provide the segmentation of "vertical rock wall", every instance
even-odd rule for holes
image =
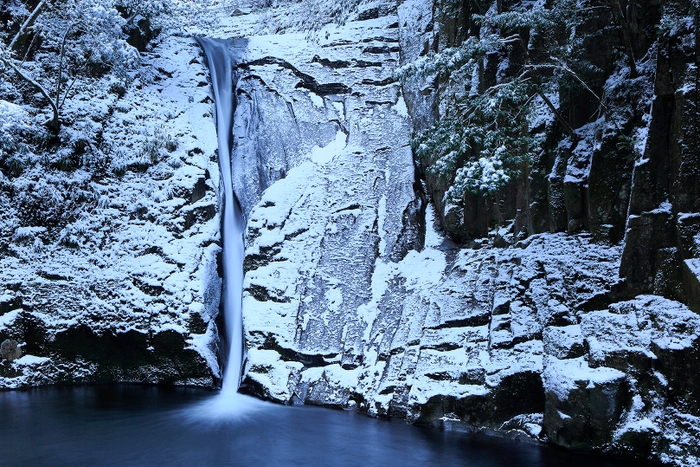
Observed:
[[[410,132],[426,129],[443,113],[445,84],[436,76],[395,78],[395,68],[481,33],[471,14],[489,11],[492,1],[460,3],[407,0],[397,5],[379,2],[363,5],[345,26],[330,25],[313,34],[259,34],[233,47],[245,47],[238,73],[233,159],[236,194],[247,217],[243,322],[247,350],[243,390],[285,404],[304,403],[358,409],[369,414],[526,437],[577,449],[649,457],[685,467],[698,464],[699,389],[691,376],[699,371],[700,231],[697,147],[697,20],[679,0],[627,2],[624,19],[637,61],[635,78],[616,54],[626,40],[619,27],[606,28],[588,54],[602,76],[590,86],[606,99],[606,108],[591,118],[598,105],[584,91],[561,91],[556,102],[575,132],[567,136],[542,101],[533,103],[542,111],[531,129],[547,136],[541,154],[532,167],[529,189],[514,185],[497,198],[467,197],[460,206],[442,199],[449,182],[427,174],[410,152]],[[124,102],[140,103],[147,116],[116,104],[105,138],[126,149],[132,128],[166,114],[165,128],[178,143],[146,160],[135,149],[118,182],[91,179],[80,171],[22,178],[25,188],[0,178],[1,225],[0,384],[12,387],[68,381],[131,381],[218,385],[219,228],[214,127],[204,71],[186,70],[202,61],[195,45],[172,38]],[[260,17],[242,12],[217,34],[250,35]],[[595,16],[581,27],[590,32],[614,21],[609,1],[594,5]],[[495,83],[504,62],[518,57],[493,57],[483,62],[483,79]],[[498,214],[513,222],[511,232],[494,237],[491,230]],[[160,109],[160,95],[177,104]],[[518,8],[514,2],[497,2],[500,8]]]
[[[592,55],[607,75],[594,84],[597,94],[607,93],[607,110],[595,120],[588,119],[595,107],[584,93],[560,95],[559,104],[576,132],[568,138],[541,101],[543,119],[534,130],[547,133],[547,144],[532,169],[529,192],[514,186],[500,199],[467,199],[462,207],[443,202],[446,181],[423,174],[423,166],[415,166],[437,211],[425,204],[423,190],[416,187],[409,149],[408,129],[423,130],[439,117],[443,85],[435,76],[409,77],[397,87],[391,69],[443,48],[457,45],[469,34],[480,34],[470,14],[486,12],[490,2],[455,11],[440,2],[407,0],[394,9],[385,6],[341,27],[330,26],[320,32],[318,45],[304,44],[293,53],[280,51],[275,44],[299,40],[293,34],[253,39],[240,90],[239,160],[257,158],[244,177],[257,181],[241,195],[249,215],[244,302],[244,329],[247,345],[244,391],[286,404],[305,403],[338,407],[355,407],[374,416],[402,417],[417,422],[485,429],[548,441],[569,448],[654,458],[678,465],[694,465],[698,458],[693,422],[698,416],[694,384],[679,379],[680,372],[696,372],[699,319],[684,303],[697,307],[697,254],[696,207],[688,207],[694,191],[692,152],[667,134],[680,134],[690,142],[694,119],[680,121],[673,109],[695,92],[687,79],[661,97],[657,67],[664,53],[653,29],[662,15],[673,15],[670,4],[629,5],[627,19],[639,59],[637,77],[627,83],[623,66],[610,59],[623,40],[615,28],[607,29]],[[514,232],[496,241],[488,234],[497,213],[494,202],[501,202],[500,214],[514,220]],[[691,23],[680,22],[669,50],[693,50]],[[653,160],[665,160],[667,177],[657,169],[649,170],[653,191],[642,188],[642,169]],[[613,20],[609,9],[599,7],[600,15],[584,26],[591,30]],[[692,73],[694,54],[675,59]],[[484,66],[485,77],[500,65],[493,57]],[[530,223],[535,236],[517,235]]]

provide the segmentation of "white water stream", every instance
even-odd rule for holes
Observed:
[[[235,110],[235,103],[233,93],[233,81],[232,62],[229,41],[201,37],[196,39],[205,52],[211,77],[216,110],[219,164],[223,182],[224,209],[222,227],[223,261],[223,302],[226,331],[226,337],[230,347],[228,360],[225,366],[222,391],[223,395],[230,396],[236,394],[239,386],[243,353],[241,303],[243,277],[243,259],[244,255],[243,234],[245,222],[235,197],[232,184],[231,163],[233,115]]]

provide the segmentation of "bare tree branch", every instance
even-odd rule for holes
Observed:
[[[0,61],[5,65],[13,69],[17,75],[25,81],[29,83],[37,89],[48,101],[52,109],[53,113],[53,121],[58,122],[59,109],[56,104],[53,100],[48,90],[38,82],[31,77],[30,75],[26,74],[17,66],[10,60],[0,57]]]
[[[633,78],[638,75],[632,42],[629,29],[629,25],[619,0],[609,0],[609,5],[614,17],[620,25],[623,37],[623,41],[628,58],[630,69],[630,76]]]
[[[602,100],[588,85],[580,76],[560,59],[555,57],[549,57],[553,60],[559,64],[547,64],[529,65],[525,65],[525,68],[532,69],[557,69],[568,73],[588,91],[592,94],[604,109],[606,107],[602,102]]]
[[[56,103],[56,107],[60,109],[60,102],[62,78],[63,73],[66,43],[69,34],[74,25],[72,22],[68,27],[64,33],[61,45],[60,52],[60,56],[58,70],[58,74],[56,82],[56,90],[55,95]]]
[[[36,20],[40,13],[43,8],[51,2],[51,0],[42,0],[35,8],[27,19],[22,25],[17,33],[11,42],[8,47],[9,51],[13,49],[19,39],[25,35],[27,30],[31,27]]]
[[[86,70],[89,63],[86,61],[80,69],[74,75],[71,83],[65,91],[63,97],[58,105],[58,109],[61,110],[65,102],[74,86],[79,78],[81,73]],[[58,102],[58,94],[57,96],[57,104]]]
[[[539,87],[536,91],[543,100],[547,106],[552,112],[563,127],[565,131],[569,136],[573,136],[574,132],[568,122],[561,114],[558,110]]]

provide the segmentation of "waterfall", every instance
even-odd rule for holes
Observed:
[[[241,299],[243,279],[243,258],[244,254],[243,239],[244,219],[233,190],[231,164],[233,115],[235,110],[231,53],[229,47],[229,41],[200,37],[196,39],[205,53],[210,72],[216,109],[219,164],[224,187],[222,234],[223,256],[223,304],[226,327],[226,337],[230,347],[228,360],[225,368],[222,392],[226,394],[236,394],[239,385],[243,352],[242,332]]]

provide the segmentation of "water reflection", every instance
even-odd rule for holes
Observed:
[[[109,386],[56,387],[0,393],[0,466],[253,466],[359,466],[572,467],[619,467],[629,464],[572,454],[509,440],[409,426],[401,421],[375,420],[355,413],[316,408],[281,407],[240,396],[235,401],[227,400],[210,391],[178,388],[172,389],[123,385]]]

